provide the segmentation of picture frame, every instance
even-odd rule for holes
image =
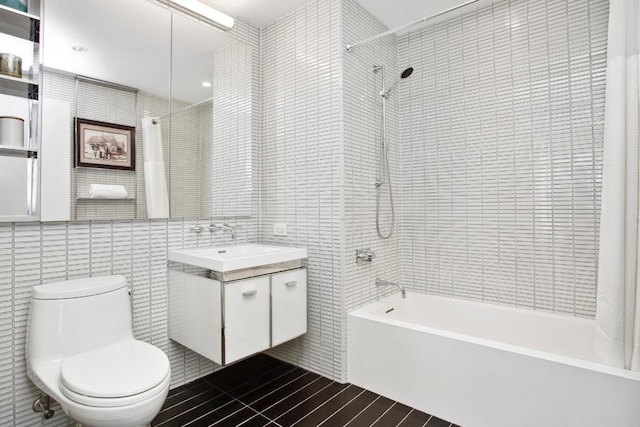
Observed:
[[[75,151],[76,167],[82,167],[111,169],[127,171],[135,171],[135,127],[121,125],[79,118],[75,117],[75,124],[76,133],[75,138]]]

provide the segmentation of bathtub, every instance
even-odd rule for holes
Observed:
[[[565,427],[640,426],[640,374],[603,365],[598,362],[593,350],[594,321],[589,320],[408,292],[405,301],[398,294],[348,313],[348,380],[354,384],[465,427],[520,427],[561,426]]]

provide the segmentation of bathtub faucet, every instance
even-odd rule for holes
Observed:
[[[401,284],[391,282],[376,278],[376,279],[375,283],[377,287],[384,286],[395,286],[399,288],[401,292],[402,298],[405,299],[406,297],[406,292],[404,288]]]

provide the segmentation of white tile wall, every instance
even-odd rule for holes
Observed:
[[[412,290],[586,317],[594,316],[595,304],[597,247],[602,155],[608,0],[562,0],[558,1],[504,0],[467,14],[414,31],[399,38],[399,64],[416,67],[413,76],[400,89],[400,143],[403,162],[402,176],[403,280]]]
[[[180,220],[95,221],[88,222],[33,224],[0,224],[0,302],[2,309],[0,316],[0,380],[2,384],[0,407],[0,425],[31,426],[41,425],[40,414],[33,413],[31,406],[39,392],[26,375],[25,344],[30,292],[33,285],[89,276],[124,274],[133,288],[133,315],[135,336],[160,348],[168,354],[172,369],[172,388],[212,372],[215,368],[213,363],[168,339],[167,297],[167,252],[169,248],[208,246],[214,244],[230,244],[229,235],[219,233],[212,236],[208,233],[198,236],[187,231],[197,220]],[[255,220],[240,220],[239,242],[257,241],[259,223]],[[42,425],[66,425],[66,417],[59,409],[54,419]]]
[[[384,66],[385,87],[389,88],[399,76],[397,38],[391,35],[381,41],[357,47],[350,53],[344,53],[344,84],[345,180],[345,308],[347,312],[374,300],[380,295],[395,291],[390,288],[376,289],[375,278],[401,282],[400,214],[402,210],[400,194],[400,156],[398,118],[399,93],[396,88],[387,102],[386,125],[386,141],[390,149],[391,177],[396,218],[392,237],[386,240],[381,239],[376,232],[376,190],[374,184],[379,173],[382,109],[382,98],[379,94],[383,86],[382,71],[374,74],[373,65]],[[355,43],[386,31],[387,27],[354,0],[343,0],[343,44]],[[381,196],[381,230],[386,235],[390,231],[391,213],[388,188],[385,184]],[[370,248],[377,254],[372,264],[355,264],[355,249]]]
[[[254,153],[253,115],[259,115],[259,110],[254,111],[253,70],[253,49],[243,42],[234,42],[214,54],[213,93],[214,99],[212,117],[213,126],[212,133],[213,142],[209,176],[211,183],[211,193],[215,198],[210,206],[210,211],[215,216],[248,216],[254,213],[253,197],[258,193],[254,191],[254,175],[258,175]]]
[[[261,242],[307,247],[309,255],[308,271],[309,293],[308,333],[301,338],[277,348],[271,354],[331,378],[341,379],[342,327],[343,306],[342,297],[342,167],[340,65],[339,0],[314,1],[276,21],[261,31],[262,77],[262,102]],[[273,237],[273,225],[277,222],[287,223],[287,237]]]

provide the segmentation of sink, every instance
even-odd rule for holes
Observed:
[[[302,248],[253,244],[230,245],[174,250],[169,250],[168,260],[192,265],[223,273],[232,271],[303,259],[308,257],[307,248]]]

